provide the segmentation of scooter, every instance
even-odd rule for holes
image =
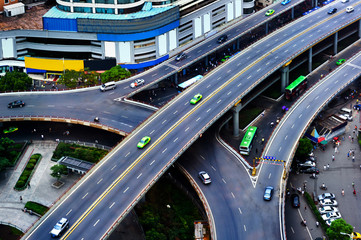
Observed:
[[[97,117],[95,117],[94,120],[94,122],[99,122],[99,118]]]
[[[320,189],[323,190],[327,190],[327,186],[322,186],[321,184]]]

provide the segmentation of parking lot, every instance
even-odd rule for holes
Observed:
[[[320,172],[315,180],[310,178],[311,174],[301,173],[291,173],[289,180],[288,187],[290,194],[297,193],[300,197],[301,201],[300,208],[293,208],[290,203],[290,197],[286,201],[286,223],[287,235],[289,239],[313,239],[326,235],[322,231],[321,227],[316,227],[316,219],[307,204],[304,197],[296,190],[292,190],[299,188],[306,191],[311,195],[319,195],[325,193],[331,193],[335,194],[339,211],[345,221],[353,226],[355,231],[361,232],[361,213],[357,210],[361,208],[361,154],[360,147],[357,141],[357,132],[353,133],[356,125],[358,130],[360,126],[360,113],[357,111],[353,111],[353,121],[348,123],[345,133],[339,137],[340,143],[336,153],[332,143],[327,144],[324,150],[317,148],[313,151],[317,159],[316,164]],[[332,109],[330,113],[337,113],[343,107],[350,107],[350,102],[345,105]],[[327,190],[321,190],[320,187],[323,183],[327,186]],[[307,226],[300,225],[303,219],[307,221]],[[354,99],[352,106],[357,102]],[[352,193],[355,189],[356,194]],[[341,194],[344,189],[344,195]]]

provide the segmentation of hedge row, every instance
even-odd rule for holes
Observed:
[[[33,154],[30,158],[28,162],[18,180],[14,188],[16,190],[24,190],[27,186],[35,169],[35,168],[41,157],[41,154]]]
[[[320,224],[324,231],[325,233],[328,228],[328,225],[326,223],[323,219],[319,211],[312,198],[308,192],[305,192],[304,196],[309,206],[313,212],[317,220]]]
[[[105,156],[108,152],[107,150],[99,149],[98,148],[81,146],[76,144],[69,144],[61,142],[60,142],[57,147],[53,154],[52,159],[60,160],[59,159],[64,156],[67,156],[87,161],[92,163],[96,163]]]
[[[36,213],[42,215],[43,215],[47,212],[49,208],[45,206],[35,202],[29,201],[25,204],[25,208],[28,210],[31,210]]]

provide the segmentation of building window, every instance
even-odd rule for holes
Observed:
[[[115,9],[107,8],[96,8],[96,13],[102,13],[113,14],[115,13]]]
[[[74,7],[74,12],[87,13],[92,13],[92,8],[88,7]]]
[[[9,0],[5,0],[4,2],[5,4],[9,4]]]
[[[114,0],[95,0],[95,3],[108,4],[114,4]]]
[[[72,11],[71,10],[69,6],[58,5],[58,8],[61,10],[68,12]]]

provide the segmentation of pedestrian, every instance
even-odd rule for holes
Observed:
[[[30,188],[31,188],[30,183],[31,182],[28,182],[27,187]]]
[[[20,196],[20,202],[22,202],[23,198],[22,200],[22,196]]]
[[[261,144],[263,145],[265,139],[262,137]]]
[[[332,161],[336,160],[335,159],[335,156],[333,154],[332,156]]]
[[[324,166],[324,170],[327,170],[327,168],[325,164]]]
[[[349,135],[349,139],[351,142],[351,135]]]
[[[355,196],[356,194],[356,190],[354,188],[353,193]]]
[[[329,170],[330,165],[328,163],[327,166],[327,170]]]
[[[302,192],[302,196],[304,196],[304,191],[302,190],[301,194]]]
[[[339,148],[335,147],[335,153],[338,153],[338,149]]]
[[[354,137],[352,137],[351,140],[352,143],[354,141]]]
[[[348,152],[347,155],[348,159],[350,155],[350,152]]]
[[[354,189],[355,184],[356,183],[352,182],[352,186]]]
[[[272,129],[274,125],[274,122],[271,122],[270,125]]]
[[[345,141],[345,137],[343,135],[342,140],[343,141]]]
[[[304,208],[306,212],[307,208],[307,207],[305,206]]]
[[[41,139],[44,140],[44,135],[41,135]]]
[[[36,133],[36,129],[34,128],[33,132]]]
[[[355,156],[352,156],[352,162],[355,162]]]
[[[342,196],[344,196],[344,190],[343,188],[341,192]]]
[[[316,227],[319,227],[319,223],[320,222],[316,221]]]

